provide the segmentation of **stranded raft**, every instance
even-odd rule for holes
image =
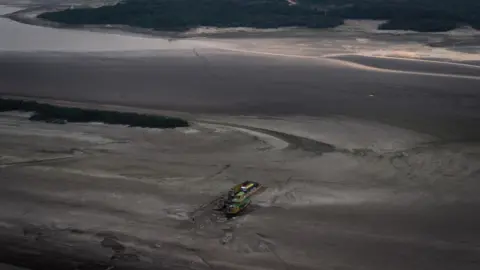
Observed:
[[[240,213],[248,207],[251,203],[251,197],[258,192],[263,188],[259,183],[251,181],[246,181],[242,183],[235,186],[228,191],[227,198],[220,202],[220,204],[217,210],[223,210],[227,216],[232,216],[236,215]]]

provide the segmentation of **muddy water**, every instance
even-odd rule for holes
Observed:
[[[172,43],[165,39],[123,35],[119,34],[109,34],[97,32],[79,31],[63,29],[55,29],[38,26],[22,24],[11,20],[7,18],[0,18],[0,32],[2,36],[0,39],[0,51],[99,51],[118,51],[141,50],[190,49],[197,43],[181,41]],[[19,8],[4,6],[0,6],[0,14],[4,15],[19,10]]]

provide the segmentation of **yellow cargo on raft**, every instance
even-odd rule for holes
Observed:
[[[228,193],[227,198],[225,202],[224,208],[225,214],[230,215],[235,215],[239,213],[248,207],[251,203],[250,197],[258,191],[262,187],[259,183],[251,181],[246,181],[233,187]]]

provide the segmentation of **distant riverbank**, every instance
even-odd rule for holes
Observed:
[[[136,0],[92,8],[88,7],[70,8],[60,11],[47,12],[39,15],[40,18],[67,25],[123,25],[160,31],[183,32],[200,27],[217,27],[221,28],[244,27],[267,29],[285,27],[300,27],[320,29],[325,28],[332,28],[343,24],[346,19],[359,19],[386,20],[377,27],[382,30],[411,30],[421,32],[443,32],[453,30],[460,26],[468,25],[480,30],[480,21],[475,12],[480,6],[473,1],[456,5],[450,1],[437,6],[433,7],[428,0],[414,1],[384,1],[380,3],[376,1],[343,0],[333,5],[324,6],[312,1],[299,1],[294,5],[288,1],[268,0],[260,1],[256,0],[242,1],[228,0],[222,1],[200,0]]]

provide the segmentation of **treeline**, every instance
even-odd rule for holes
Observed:
[[[66,107],[40,103],[33,101],[0,98],[0,112],[13,111],[33,112],[34,113],[29,119],[33,121],[40,121],[52,123],[79,122],[99,122],[107,124],[116,124],[127,125],[133,127],[164,128],[168,128],[185,127],[190,126],[188,122],[179,118],[123,112]]]
[[[300,2],[313,8],[326,10],[329,16],[335,16],[347,19],[366,19],[387,20],[387,22],[379,27],[380,29],[399,30],[411,30],[423,32],[435,32],[451,30],[464,25],[469,25],[480,30],[480,0],[370,0],[299,0]]]
[[[182,31],[201,26],[222,27],[241,27],[270,28],[294,26],[299,26],[311,28],[320,28],[333,27],[344,23],[341,18],[325,16],[323,12],[301,6],[290,6],[286,0],[152,0],[130,0],[111,6],[106,6],[94,9],[82,8],[41,14],[40,18],[68,24],[121,24],[158,30]]]
[[[224,27],[243,27],[270,28],[294,26],[313,28],[325,28],[337,26],[343,23],[344,19],[371,19],[388,20],[379,28],[424,31],[446,31],[467,24],[480,30],[480,0],[474,0],[330,0],[297,0],[298,5],[291,5],[285,0],[128,0],[112,6],[106,6],[98,8],[82,8],[41,14],[40,18],[67,24],[120,24],[157,30],[182,31],[201,26]]]
[[[457,28],[460,24],[455,21],[451,20],[426,19],[411,20],[401,19],[392,19],[387,22],[380,25],[378,29],[385,30],[409,30],[421,32],[439,32],[448,31]]]

